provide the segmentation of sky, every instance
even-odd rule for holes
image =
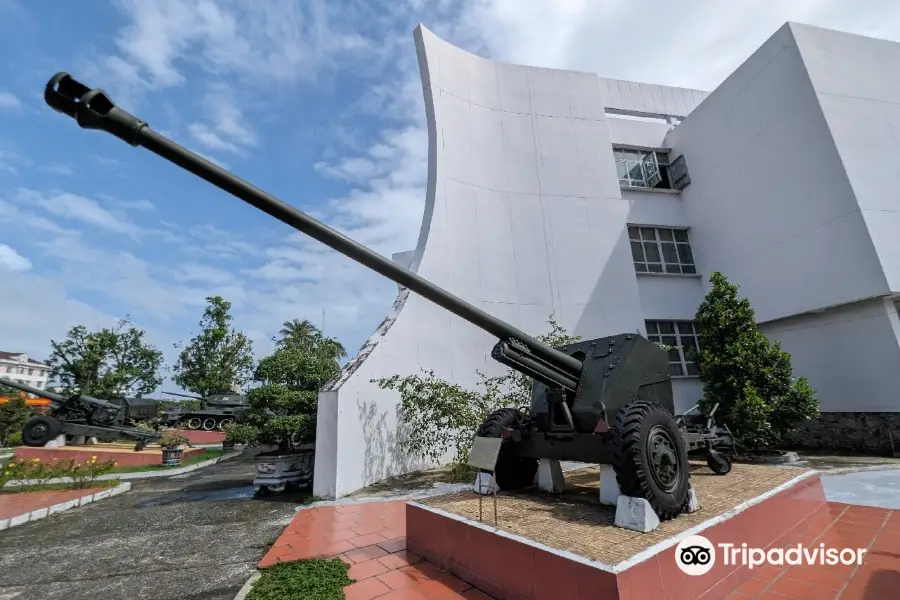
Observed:
[[[427,130],[412,32],[419,22],[452,43],[486,57],[521,64],[595,72],[603,77],[712,90],[787,20],[900,41],[900,3],[844,0],[631,0],[94,0],[86,3],[51,0],[0,0],[0,278],[0,349],[46,359],[52,340],[61,340],[73,324],[98,329],[128,315],[172,365],[178,353],[174,345],[196,336],[206,297],[219,294],[233,304],[234,325],[253,340],[257,358],[271,351],[271,338],[285,320],[308,318],[342,341],[352,355],[380,323],[395,298],[397,286],[144,150],[133,148],[107,134],[82,130],[43,104],[43,87],[54,73],[65,70],[90,87],[104,88],[116,103],[166,135],[386,256],[415,248],[422,217],[427,160]]]

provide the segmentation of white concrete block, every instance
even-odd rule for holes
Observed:
[[[94,497],[92,493],[91,495],[87,495],[80,498],[79,501],[79,506],[82,506],[93,502]]]
[[[77,436],[73,436],[71,443],[73,445],[85,445],[86,443],[86,437],[82,435],[75,435]]]
[[[35,521],[47,517],[49,513],[49,508],[42,508],[32,511],[30,517],[29,521]]]
[[[624,496],[619,496],[616,506],[615,526],[639,532],[646,533],[654,530],[659,527],[660,523],[659,519],[647,500],[643,498],[635,498],[622,495]]]
[[[493,477],[490,473],[479,472],[474,483],[473,488],[474,492],[479,494],[486,495],[493,494],[499,490]]]
[[[689,503],[686,512],[691,513],[697,512],[701,508],[699,501],[695,488],[691,487],[689,490]]]
[[[65,434],[59,434],[55,439],[50,441],[46,443],[44,447],[49,449],[64,447],[66,444],[66,438]]]
[[[607,506],[617,506],[618,498],[622,495],[616,477],[614,469],[611,465],[601,465],[600,471],[599,498],[600,503]]]
[[[558,494],[563,492],[565,487],[565,481],[559,460],[542,458],[539,462],[538,473],[538,486],[542,491],[554,494]]]
[[[88,445],[94,445],[99,443],[97,438],[95,437],[89,437],[86,441],[87,446]]]
[[[110,496],[110,491],[108,490],[103,490],[105,491],[98,492],[93,495],[93,499],[94,501],[98,501],[106,498]]]
[[[8,529],[10,525],[10,521],[9,517],[4,519],[0,519],[0,531],[2,531]]]
[[[76,499],[65,502],[59,503],[54,505],[49,508],[49,513],[50,515],[70,509],[78,506],[78,500]]]
[[[26,523],[30,520],[31,513],[27,513],[19,515],[9,518],[9,527],[14,527]]]

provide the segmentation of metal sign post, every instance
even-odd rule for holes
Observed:
[[[495,474],[495,469],[503,439],[500,438],[475,437],[466,465],[479,469],[479,473],[484,472],[489,473],[493,482],[492,490],[495,527],[497,523],[497,489]],[[483,521],[483,512],[482,508],[483,498],[480,477],[476,476],[479,489],[479,521]]]

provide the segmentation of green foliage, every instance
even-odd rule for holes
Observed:
[[[161,413],[176,408],[180,408],[183,412],[188,412],[200,410],[202,407],[202,402],[199,400],[188,399],[182,400],[173,400],[165,399],[158,401],[159,405],[159,412]]]
[[[172,449],[189,444],[189,439],[184,435],[174,430],[168,430],[163,432],[160,438],[159,443],[160,446],[165,448]]]
[[[790,356],[777,341],[771,341],[759,330],[749,300],[738,298],[738,287],[729,283],[723,274],[715,272],[710,279],[712,287],[697,312],[695,319],[701,330],[699,355],[692,357],[697,360],[701,378],[705,386],[700,408],[706,415],[717,402],[720,406],[715,416],[718,422],[726,422],[740,442],[751,449],[785,442],[789,433],[818,415],[818,403],[805,377],[794,379]]]
[[[24,425],[33,415],[32,409],[27,406],[24,395],[17,391],[10,388],[0,389],[0,396],[7,397],[8,401],[4,404],[0,404],[0,446],[21,444],[21,431]],[[12,438],[17,435],[17,439]],[[18,444],[13,443],[18,440]]]
[[[293,598],[308,600],[342,600],[346,597],[342,588],[354,582],[348,576],[348,565],[341,560],[333,559],[315,559],[281,563],[263,570],[261,576],[252,586],[245,600],[281,600]]]
[[[6,442],[8,447],[14,447],[23,445],[22,433],[20,429],[19,431],[14,431],[8,435]]]
[[[249,380],[253,367],[252,341],[242,333],[235,330],[231,325],[233,318],[230,313],[231,303],[218,296],[206,298],[207,305],[200,323],[200,333],[195,337],[182,350],[173,369],[173,381],[184,389],[203,397],[215,394],[231,393],[235,384],[244,385]]]
[[[286,452],[292,445],[315,438],[318,391],[340,372],[339,359],[347,354],[345,349],[337,340],[325,337],[309,320],[284,322],[273,353],[259,361],[252,378],[261,385],[248,392],[250,408],[241,415],[238,423],[227,433],[226,440],[249,445],[274,445]]]
[[[0,489],[9,482],[20,482],[18,488],[26,484],[29,491],[38,491],[46,488],[51,485],[49,481],[58,478],[69,478],[73,481],[66,487],[74,489],[83,489],[91,486],[97,478],[110,472],[115,468],[117,463],[111,460],[102,462],[98,461],[97,456],[92,456],[90,460],[82,462],[78,462],[74,460],[62,460],[46,463],[37,458],[28,460],[21,459],[9,462],[0,472]]]
[[[458,385],[437,378],[432,371],[423,370],[422,374],[410,375],[402,378],[398,375],[372,380],[381,388],[399,391],[401,402],[397,412],[406,433],[398,443],[405,452],[432,461],[439,461],[449,447],[454,450],[453,461],[456,469],[463,471],[477,429],[490,413],[498,408],[530,406],[532,379],[510,368],[502,375],[489,377],[478,371],[480,391],[467,390]],[[535,338],[553,347],[569,344],[581,340],[565,332],[552,314],[548,320],[551,331]]]
[[[145,331],[137,329],[127,318],[119,321],[115,326],[92,333],[84,326],[72,326],[63,342],[51,341],[52,351],[47,363],[51,368],[51,377],[58,380],[61,395],[81,393],[103,398],[129,396],[140,397],[151,392],[163,382],[159,372],[163,364],[163,353],[144,341]]]

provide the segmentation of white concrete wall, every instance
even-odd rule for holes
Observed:
[[[801,54],[822,113],[823,113],[863,220],[876,251],[889,289],[894,292],[900,291],[900,196],[897,192],[897,175],[900,171],[900,71],[900,44],[803,25],[791,24],[791,30]]]
[[[420,239],[409,268],[436,284],[531,334],[545,333],[547,317],[553,312],[567,329],[588,338],[629,331],[644,332],[643,315],[626,232],[630,202],[623,199],[618,186],[600,80],[596,75],[501,64],[477,57],[444,42],[422,27],[415,32],[429,131],[428,192]],[[488,357],[496,339],[412,293],[398,300],[394,311],[334,385],[321,394],[316,440],[337,439],[317,447],[315,494],[328,497],[344,495],[384,477],[426,466],[399,451],[396,412],[398,397],[369,383],[373,377],[414,374],[421,368],[433,369],[438,376],[469,387],[476,383],[476,369],[495,374],[501,368]]]
[[[900,388],[900,322],[892,299],[872,299],[829,309],[820,314],[804,315],[762,325],[762,330],[773,339],[779,340],[784,350],[790,352],[795,375],[805,375],[817,393],[822,412],[900,412],[897,393]]]
[[[676,154],[685,154],[692,182],[681,195],[692,238],[695,259],[700,272],[723,271],[753,303],[758,319],[762,322],[889,293],[888,286],[839,154],[789,25],[785,25],[700,104],[665,140]]]

